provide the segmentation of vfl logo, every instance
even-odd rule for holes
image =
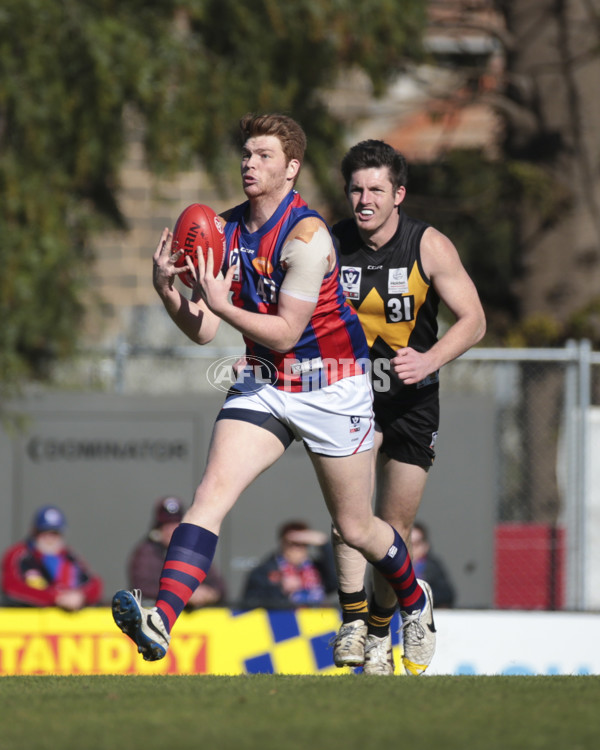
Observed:
[[[360,285],[362,269],[358,267],[341,266],[341,280],[344,296],[348,299],[359,299],[360,293]]]
[[[206,377],[209,383],[213,388],[226,393],[235,385],[241,390],[246,393],[260,390],[264,385],[274,383],[278,380],[277,370],[271,362],[258,357],[253,357],[251,364],[246,363],[243,358],[236,356],[227,356],[214,361],[209,367],[206,373]]]
[[[233,281],[238,282],[240,281],[240,270],[241,266],[240,261],[240,249],[237,247],[231,249],[229,256],[229,267],[234,266],[235,268],[233,279]]]
[[[357,416],[351,416],[350,419],[350,433],[360,432],[360,424],[361,418]]]

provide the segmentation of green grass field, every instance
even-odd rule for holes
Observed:
[[[600,746],[600,678],[595,676],[492,677],[434,676],[417,678],[346,676],[141,676],[0,677],[0,749],[7,750],[113,750],[122,748],[139,750],[245,750],[317,750],[334,748],[370,750],[387,747],[417,750],[519,750],[543,748],[595,750]]]

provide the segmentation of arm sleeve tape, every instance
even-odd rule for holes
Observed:
[[[323,279],[330,269],[335,253],[330,234],[324,226],[320,225],[310,237],[302,236],[296,236],[286,243],[283,249],[281,259],[287,269],[286,274],[281,286],[281,292],[306,301],[316,302]]]

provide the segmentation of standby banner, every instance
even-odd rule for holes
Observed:
[[[68,613],[52,608],[39,610],[0,609],[0,675],[71,674],[218,674],[282,673],[297,674],[335,673],[330,643],[341,623],[337,609],[305,609],[268,612],[260,609],[240,612],[226,608],[210,608],[192,613],[184,613],[177,622],[167,657],[159,662],[145,662],[132,642],[116,628],[109,608],[89,609],[76,613]]]
[[[133,643],[116,628],[109,609],[99,608],[69,614],[55,609],[0,609],[0,675],[145,674],[219,674],[226,675],[268,673],[291,674],[350,674],[350,669],[337,669],[333,666],[331,641],[341,623],[337,608],[302,609],[281,611],[254,610],[242,611],[225,608],[210,608],[181,616],[176,625],[167,657],[159,662],[144,662]],[[555,612],[467,611],[440,610],[436,615],[438,638],[436,655],[426,675],[517,675],[600,674],[599,614]],[[401,648],[398,642],[398,617],[393,622],[395,661],[400,664]],[[565,634],[571,634],[569,648],[564,647]]]

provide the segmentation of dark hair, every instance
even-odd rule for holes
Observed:
[[[305,522],[298,520],[292,520],[282,524],[278,531],[278,538],[283,539],[289,532],[296,531],[305,531],[309,529],[309,526]]]
[[[301,126],[290,117],[277,113],[259,115],[248,113],[240,119],[240,128],[243,142],[253,137],[264,135],[271,135],[278,138],[281,144],[288,163],[294,158],[302,164],[307,142],[306,136]]]
[[[341,170],[347,187],[351,183],[352,174],[357,170],[378,167],[388,167],[391,183],[395,189],[402,186],[406,186],[408,173],[406,159],[401,153],[388,144],[380,140],[368,139],[360,142],[348,150],[341,163]]]

